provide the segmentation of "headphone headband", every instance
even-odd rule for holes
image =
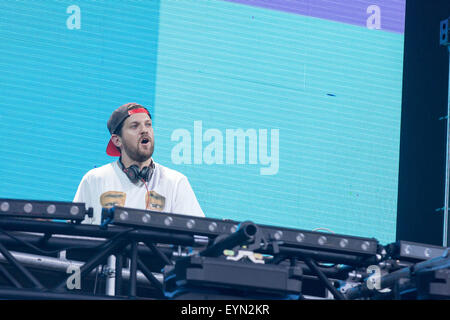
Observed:
[[[126,169],[122,162],[120,157],[118,161],[119,166],[122,170],[127,176],[129,178],[131,182],[136,183],[139,181],[144,180],[145,182],[149,182],[153,174],[153,173],[155,166],[153,160],[151,161],[150,166],[143,167],[141,171],[137,165],[132,165]]]

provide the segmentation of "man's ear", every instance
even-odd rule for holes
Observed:
[[[111,136],[111,140],[116,147],[120,148],[122,145],[121,137],[120,136],[116,134],[112,134]]]

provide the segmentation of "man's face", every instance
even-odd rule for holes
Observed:
[[[113,135],[117,137],[113,140],[115,145],[121,149],[122,156],[128,156],[131,160],[142,163],[149,159],[152,155],[154,150],[154,134],[151,120],[148,114],[144,113],[136,113],[128,117],[124,122],[122,129],[121,136]]]

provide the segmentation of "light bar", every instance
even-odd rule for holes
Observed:
[[[410,260],[426,260],[438,257],[442,255],[446,249],[445,247],[431,245],[405,241],[402,240],[390,245],[390,253],[392,258]]]
[[[262,225],[258,225],[268,237],[268,238],[280,241],[285,245],[290,247],[311,248],[318,250],[331,250],[343,253],[358,253],[364,255],[374,255],[377,253],[378,245],[378,241],[373,238],[365,238],[345,235],[335,234],[313,231],[309,231],[287,228],[280,228]]]
[[[22,200],[16,199],[6,199],[0,198],[0,218],[3,216],[32,218],[55,219],[78,221],[84,220],[86,214],[90,217],[92,217],[93,213],[92,207],[86,210],[84,203],[63,202],[55,201]]]
[[[224,220],[150,211],[121,207],[115,207],[109,210],[104,210],[102,216],[102,221],[110,220],[108,221],[114,224],[156,229],[172,230],[184,233],[208,236],[215,236],[234,233],[238,228],[240,222],[231,220]],[[319,232],[285,228],[263,225],[257,225],[267,239],[276,241],[285,246],[327,251],[331,250],[342,253],[349,253],[361,255],[376,255],[378,247],[378,241],[373,238],[365,238]]]

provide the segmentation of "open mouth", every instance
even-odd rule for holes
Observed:
[[[144,145],[149,143],[151,141],[147,138],[145,138],[141,140],[141,144],[145,144]]]

